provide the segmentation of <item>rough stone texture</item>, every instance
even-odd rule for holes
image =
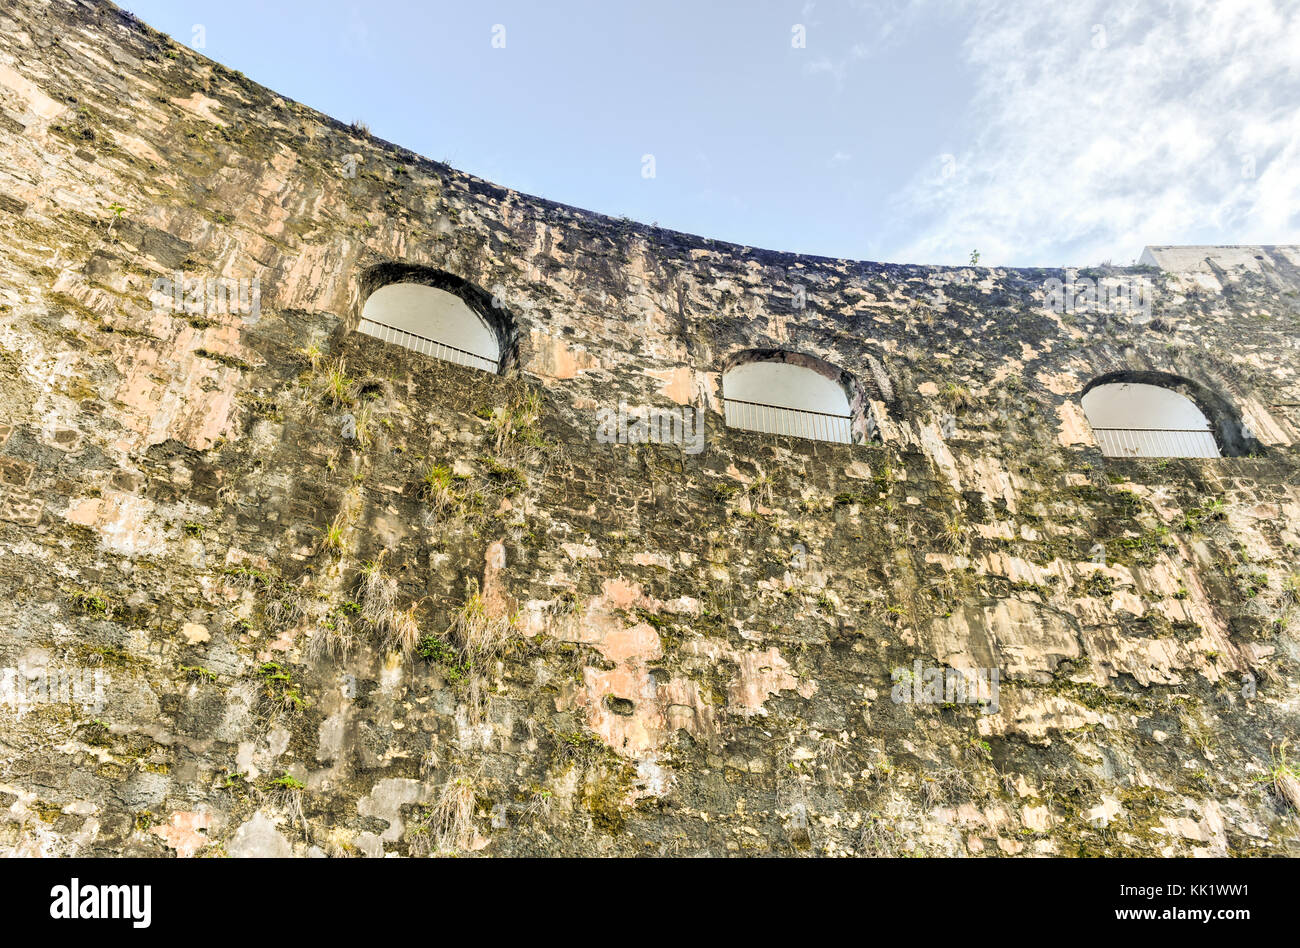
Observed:
[[[526,854],[1299,854],[1296,815],[1268,775],[1297,731],[1297,553],[1300,549],[1300,251],[1286,247],[1226,260],[1198,247],[1187,268],[1082,271],[1089,278],[1154,280],[1154,319],[1143,323],[1094,305],[1066,315],[1045,308],[1044,283],[1058,271],[884,265],[764,252],[606,218],[512,192],[419,157],[277,96],[103,4],[16,1],[0,15],[0,666],[34,662],[106,673],[102,708],[69,699],[0,710],[0,847],[15,854],[245,855]],[[1077,404],[1085,384],[1111,372],[1171,373],[1215,393],[1252,434],[1250,455],[1211,461],[1103,460]],[[503,377],[457,368],[353,332],[373,266],[428,266],[496,296],[512,357]],[[752,348],[806,353],[850,372],[879,427],[878,443],[833,445],[725,429],[720,414],[720,371]],[[696,404],[706,410],[706,450],[596,442],[597,409]],[[1001,670],[999,710],[892,702],[890,670],[914,663]],[[150,288],[174,273],[261,280],[258,317],[170,313]],[[408,608],[428,655],[389,653],[382,636]],[[453,627],[505,631],[505,646],[465,662]],[[394,607],[375,626],[361,567],[374,561]],[[420,490],[430,463],[449,470],[442,492]]]

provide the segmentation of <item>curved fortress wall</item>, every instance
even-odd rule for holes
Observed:
[[[17,2],[0,15],[0,658],[0,846],[19,854],[633,854],[1297,854],[1297,817],[1277,768],[1295,721],[1300,532],[1298,248],[1149,248],[1142,267],[1068,271],[883,265],[759,251],[611,219],[512,192],[419,157],[273,94],[104,4]],[[1213,427],[1221,458],[1106,458],[1079,404],[1097,380],[1163,384],[1192,399]],[[854,443],[830,443],[726,427],[722,373],[764,359],[809,367],[845,390]],[[455,365],[357,331],[368,294],[402,280],[455,293],[497,337],[501,374]]]

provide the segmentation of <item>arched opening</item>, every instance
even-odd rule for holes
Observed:
[[[1081,405],[1105,457],[1166,458],[1170,457],[1215,458],[1222,456],[1220,445],[1221,431],[1217,431],[1209,415],[1192,396],[1195,388],[1185,380],[1156,373],[1105,376],[1090,384],[1082,396]]]
[[[463,280],[442,272],[424,268],[386,264],[369,272],[363,280],[363,305],[357,328],[360,332],[445,361],[494,373],[502,370],[513,324],[487,294]]]
[[[722,378],[725,422],[729,427],[838,443],[851,443],[862,440],[862,424],[855,425],[855,419],[860,417],[864,397],[850,376],[838,368],[811,356],[777,351],[749,351],[733,357]]]

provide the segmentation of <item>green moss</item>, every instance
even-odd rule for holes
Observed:
[[[528,485],[527,477],[518,469],[502,463],[491,455],[480,455],[478,460],[486,469],[489,477],[504,488],[506,494],[513,494],[525,490]]]
[[[111,604],[107,594],[99,588],[88,590],[76,589],[69,594],[69,599],[77,609],[85,613],[106,616],[110,614]]]
[[[639,619],[649,625],[656,630],[661,630],[669,624],[669,620],[665,616],[651,612],[643,608],[637,608],[634,613]]]
[[[248,371],[252,369],[251,365],[245,361],[233,356],[219,353],[215,353],[206,349],[201,348],[194,350],[195,355],[241,371]]]
[[[245,584],[267,587],[273,584],[275,578],[270,574],[254,567],[241,565],[227,568],[223,571],[225,575],[240,581]]]
[[[1158,553],[1175,548],[1168,527],[1161,525],[1136,535],[1104,540],[1107,551],[1119,551],[1120,555],[1114,558],[1122,559],[1125,554],[1129,554],[1136,565],[1150,565]]]
[[[719,503],[725,503],[731,499],[739,493],[740,489],[737,485],[724,483],[719,483],[711,486],[710,491],[715,501]]]
[[[1211,500],[1189,510],[1185,514],[1181,523],[1182,529],[1189,532],[1199,532],[1206,521],[1221,521],[1226,520],[1227,503],[1218,499]]]
[[[264,662],[257,670],[256,675],[263,683],[267,698],[289,710],[301,711],[307,708],[309,703],[301,694],[299,689],[293,682],[291,674],[282,666],[275,662]]]
[[[1115,581],[1112,576],[1098,572],[1094,572],[1083,579],[1077,587],[1082,595],[1097,598],[1106,598],[1112,596],[1115,590]]]
[[[616,836],[624,831],[630,811],[625,802],[632,787],[631,768],[625,765],[612,769],[600,768],[587,783],[582,801],[583,806],[591,816],[593,828]]]
[[[416,645],[416,654],[433,664],[440,666],[448,682],[454,685],[466,680],[473,670],[473,662],[467,659],[462,660],[459,651],[439,636],[430,634],[422,637]]]
[[[111,731],[108,723],[100,719],[95,719],[81,727],[81,735],[85,743],[95,746],[103,747],[111,745]]]
[[[271,399],[254,398],[249,401],[250,410],[254,416],[268,419],[277,423],[283,422],[283,414],[277,402]]]
[[[305,789],[305,784],[295,778],[285,770],[282,775],[269,781],[270,786],[285,790],[301,790]]]

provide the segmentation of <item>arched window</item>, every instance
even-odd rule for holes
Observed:
[[[378,274],[373,272],[365,282],[377,286],[365,298],[357,331],[449,362],[495,373],[499,371],[503,360],[502,318],[498,316],[491,321],[483,314],[492,312],[485,293],[447,274],[415,268],[388,268]]]
[[[854,409],[861,396],[849,400],[853,388],[846,372],[812,357],[782,352],[748,352],[734,358],[722,378],[725,422],[730,427],[839,443],[851,443],[855,440]]]
[[[1217,458],[1221,456],[1214,429],[1206,415],[1191,398],[1165,385],[1133,381],[1097,381],[1086,390],[1081,400],[1082,407],[1105,456],[1146,458],[1167,457]]]

